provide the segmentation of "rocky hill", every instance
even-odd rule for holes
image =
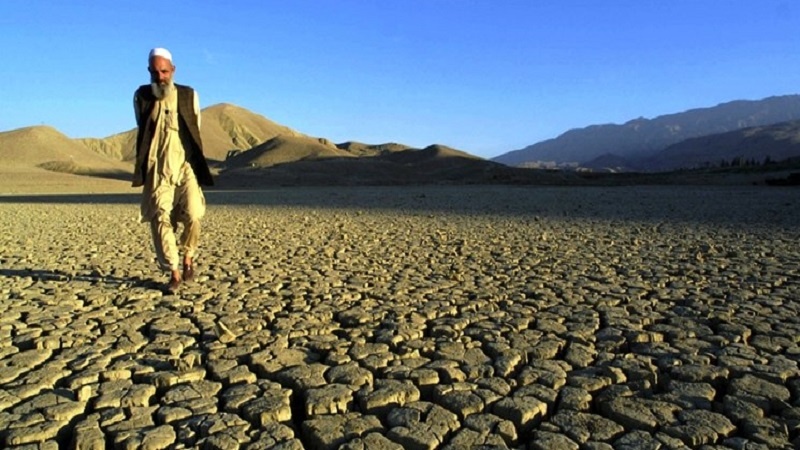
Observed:
[[[217,104],[202,110],[202,125],[201,130],[204,148],[207,158],[218,161],[224,161],[230,150],[247,150],[278,136],[305,137],[305,135],[288,127],[276,123],[261,115],[231,104]]]
[[[84,145],[96,153],[107,156],[114,159],[124,161],[132,161],[135,156],[135,152],[136,130],[128,130],[130,131],[120,133],[104,138],[80,138],[75,140]]]
[[[202,110],[201,119],[201,134],[207,158],[214,161],[224,161],[229,151],[236,150],[247,150],[277,136],[304,136],[303,134],[285,126],[276,123],[260,115],[235,105],[223,103],[211,106]],[[97,153],[110,156],[117,159],[129,161],[134,159],[135,153],[136,128],[104,138],[85,138],[76,140]]]
[[[275,137],[227,159],[225,163],[225,170],[231,170],[244,167],[262,168],[304,160],[353,157],[357,157],[346,150],[341,149],[324,139],[317,139],[301,136],[284,136]]]
[[[0,157],[4,161],[0,168],[0,194],[17,193],[48,192],[68,193],[73,192],[109,192],[130,187],[130,164],[94,152],[84,145],[70,138],[50,126],[32,126],[0,133]]]
[[[86,174],[116,171],[122,171],[127,165],[115,158],[96,153],[80,142],[72,139],[49,126],[33,126],[0,133],[0,158],[3,159],[3,171],[22,171],[30,169],[44,169],[54,171]]]
[[[616,164],[631,164],[641,170],[651,170],[657,167],[647,167],[649,159],[658,160],[657,154],[668,147],[689,139],[796,120],[800,120],[800,94],[771,97],[756,101],[735,101],[721,104],[714,107],[694,109],[680,113],[660,116],[653,119],[638,118],[621,125],[596,125],[568,131],[558,137],[498,156],[492,160],[508,165],[534,167],[549,164],[553,166],[574,166],[593,167],[602,166],[602,161],[614,157]],[[679,161],[672,166],[681,166],[685,162]]]

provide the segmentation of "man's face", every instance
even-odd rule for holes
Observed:
[[[161,86],[164,86],[171,83],[175,68],[169,60],[159,56],[152,57],[149,62],[148,70],[151,76],[151,82],[156,83]]]

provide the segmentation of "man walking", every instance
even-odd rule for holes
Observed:
[[[138,130],[136,144],[136,160],[132,186],[137,187],[142,186],[141,221],[150,223],[153,241],[158,262],[162,269],[170,271],[170,279],[167,286],[168,293],[175,293],[183,281],[190,281],[194,276],[193,259],[198,248],[200,233],[200,220],[205,212],[205,201],[200,185],[214,185],[213,179],[203,153],[200,131],[200,115],[198,95],[192,88],[173,83],[174,68],[171,52],[163,48],[155,48],[149,52],[148,62],[151,84],[138,87],[134,95],[134,108]],[[179,224],[184,224],[180,240],[175,239]],[[180,270],[180,253],[183,254],[183,271]]]

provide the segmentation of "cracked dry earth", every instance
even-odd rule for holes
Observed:
[[[291,188],[249,192],[209,192],[198,279],[173,295],[162,294],[147,227],[136,220],[138,195],[0,197],[0,445],[20,449],[194,448],[213,449],[787,449],[800,447],[800,273],[798,190],[760,187],[636,187],[602,188],[510,187],[410,187],[406,188]]]

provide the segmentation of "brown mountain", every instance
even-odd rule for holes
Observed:
[[[424,149],[418,150],[411,149],[380,156],[380,159],[411,168],[417,173],[424,175],[428,180],[454,181],[461,179],[480,179],[487,175],[491,177],[496,175],[501,176],[508,173],[503,165],[485,160],[465,152],[441,145],[432,145]]]
[[[105,172],[111,170],[122,170],[126,165],[115,159],[95,152],[79,142],[70,138],[50,126],[33,126],[0,133],[0,156],[3,160],[3,170],[24,171],[45,166],[57,171],[75,173],[90,173]]]
[[[234,105],[224,103],[214,105],[202,110],[201,131],[205,153],[207,158],[218,161],[224,161],[228,152],[232,150],[248,150],[278,136],[303,137],[304,135],[290,128],[276,123],[263,116]]]
[[[247,150],[277,136],[305,136],[298,132],[245,109],[231,104],[222,103],[209,106],[201,111],[201,136],[203,140],[205,154],[211,161],[223,161],[230,150]],[[98,153],[121,160],[132,161],[135,156],[135,150],[136,128],[101,139],[95,138],[85,138],[76,140]]]
[[[334,158],[351,158],[356,156],[343,150],[323,139],[317,139],[301,136],[284,136],[275,137],[248,150],[227,159],[224,166],[229,169],[244,167],[256,167],[260,168],[267,167],[304,160]]]
[[[435,144],[421,150],[407,149],[403,151],[394,152],[383,155],[386,160],[402,164],[416,164],[458,162],[466,163],[476,161],[483,161],[482,159],[473,155],[442,145]]]
[[[130,188],[128,164],[106,156],[97,154],[85,146],[48,126],[33,126],[0,133],[0,157],[3,161],[0,170],[0,193],[65,192],[100,192],[123,191]]]
[[[120,161],[132,161],[135,156],[135,150],[136,130],[128,130],[130,131],[120,133],[104,138],[80,138],[75,140],[84,145],[96,153],[107,156]]]

